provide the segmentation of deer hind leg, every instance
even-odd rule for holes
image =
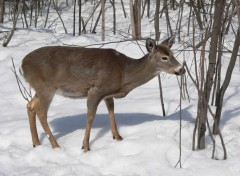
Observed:
[[[32,138],[33,147],[35,147],[41,144],[40,143],[38,136],[36,125],[36,107],[38,106],[39,100],[36,94],[32,99],[27,105],[27,110],[28,116],[30,127],[31,134]]]
[[[110,121],[111,131],[112,131],[113,139],[115,139],[119,141],[123,140],[122,139],[122,138],[119,134],[118,130],[117,129],[115,118],[114,111],[114,102],[113,98],[107,98],[109,99],[105,99],[105,103],[109,112]]]
[[[58,148],[59,146],[54,137],[49,127],[47,120],[47,115],[48,109],[53,97],[54,93],[55,92],[51,92],[45,91],[44,94],[38,93],[39,102],[36,111],[36,113],[43,128],[45,132],[45,133],[49,140],[51,144],[52,148]]]
[[[84,152],[90,151],[89,142],[91,129],[93,121],[95,117],[98,105],[102,98],[94,93],[94,92],[90,90],[88,94],[87,103],[88,112],[87,113],[87,119],[85,133],[83,143],[82,150],[83,148]]]

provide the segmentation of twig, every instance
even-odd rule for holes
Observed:
[[[202,52],[202,50],[198,50],[188,49],[172,49],[172,51],[177,52],[187,51],[191,51]],[[226,48],[225,46],[223,47],[228,50],[223,50],[222,52],[225,53],[232,53],[233,51]],[[205,50],[205,52],[209,53],[211,51],[209,50]],[[239,54],[236,56],[240,56]],[[219,52],[218,49],[217,52]]]
[[[192,150],[195,151],[195,141],[196,137],[195,139],[196,135],[197,127],[198,121],[199,119],[197,115],[197,119],[196,117],[193,133],[192,146]]]
[[[161,77],[159,73],[158,77],[159,87],[160,93],[160,97],[162,108],[163,116],[166,116],[164,103],[162,89]]]
[[[181,76],[180,87],[180,106],[179,104],[180,108],[179,115],[180,119],[179,124],[179,159],[175,166],[176,167],[179,163],[180,168],[182,168],[182,164],[181,160],[182,156],[182,96],[181,94],[183,86],[183,75]]]
[[[78,46],[80,45],[67,44],[63,42],[54,35],[52,34],[54,38],[55,38],[63,45],[68,46],[79,47],[84,48],[94,46],[98,46],[100,45],[101,47],[105,45],[117,43],[117,44],[119,43],[123,43],[129,41],[136,41],[136,39],[131,39],[133,38],[121,40],[115,41],[105,42],[95,43],[86,45]],[[142,48],[141,51],[143,52]],[[140,46],[139,43],[138,46]],[[141,39],[144,40],[146,39]]]
[[[62,24],[66,34],[67,32],[67,30],[63,21],[63,19],[62,19],[60,14],[58,10],[54,1],[55,0],[53,0],[53,4],[56,11],[60,19]]]
[[[16,68],[14,63],[13,58],[11,58],[12,62],[12,64],[13,68],[11,69],[13,72],[15,76],[18,86],[20,92],[24,99],[29,102],[30,101],[28,97],[30,97],[32,99],[31,91],[28,92],[24,85],[22,83],[18,76],[17,71],[16,73]]]
[[[3,47],[6,47],[9,43],[12,37],[13,37],[14,31],[15,31],[18,19],[18,18],[22,11],[22,5],[21,7],[22,1],[23,0],[20,0],[18,3],[18,10],[16,16],[16,17],[13,22],[13,26],[9,35],[7,39],[3,44]]]
[[[214,138],[211,132],[211,131],[208,119],[207,120],[207,126],[210,133],[209,134],[213,143],[212,157],[213,160],[215,156],[215,150],[216,146],[215,148],[216,144],[215,139]]]

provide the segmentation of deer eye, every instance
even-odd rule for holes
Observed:
[[[167,56],[163,56],[165,57],[162,57],[162,61],[168,61],[169,58]]]

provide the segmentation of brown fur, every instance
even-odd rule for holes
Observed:
[[[47,112],[50,104],[55,93],[59,93],[70,98],[76,98],[87,97],[88,118],[86,126],[85,136],[83,142],[83,148],[85,152],[90,150],[89,145],[90,132],[93,120],[95,116],[98,104],[104,99],[109,112],[111,128],[113,137],[118,140],[123,140],[117,130],[114,114],[114,103],[113,98],[120,98],[125,96],[133,89],[145,83],[163,71],[173,74],[184,74],[182,67],[174,57],[170,49],[164,45],[157,45],[152,41],[151,45],[148,49],[152,51],[140,59],[133,59],[115,50],[111,49],[83,48],[74,47],[56,46],[46,47],[40,48],[30,53],[23,59],[22,67],[24,79],[35,89],[36,93],[35,97],[30,101],[27,107],[33,144],[35,146],[40,145],[39,139],[37,134],[36,125],[36,115],[38,115],[40,121],[51,143],[52,147],[59,147],[51,132],[47,122]],[[165,56],[169,58],[168,62],[161,60]]]

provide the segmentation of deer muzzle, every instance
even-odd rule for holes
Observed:
[[[178,69],[178,71],[175,71],[175,75],[181,75],[185,74],[186,70],[185,71],[184,67],[180,67],[182,68]]]

